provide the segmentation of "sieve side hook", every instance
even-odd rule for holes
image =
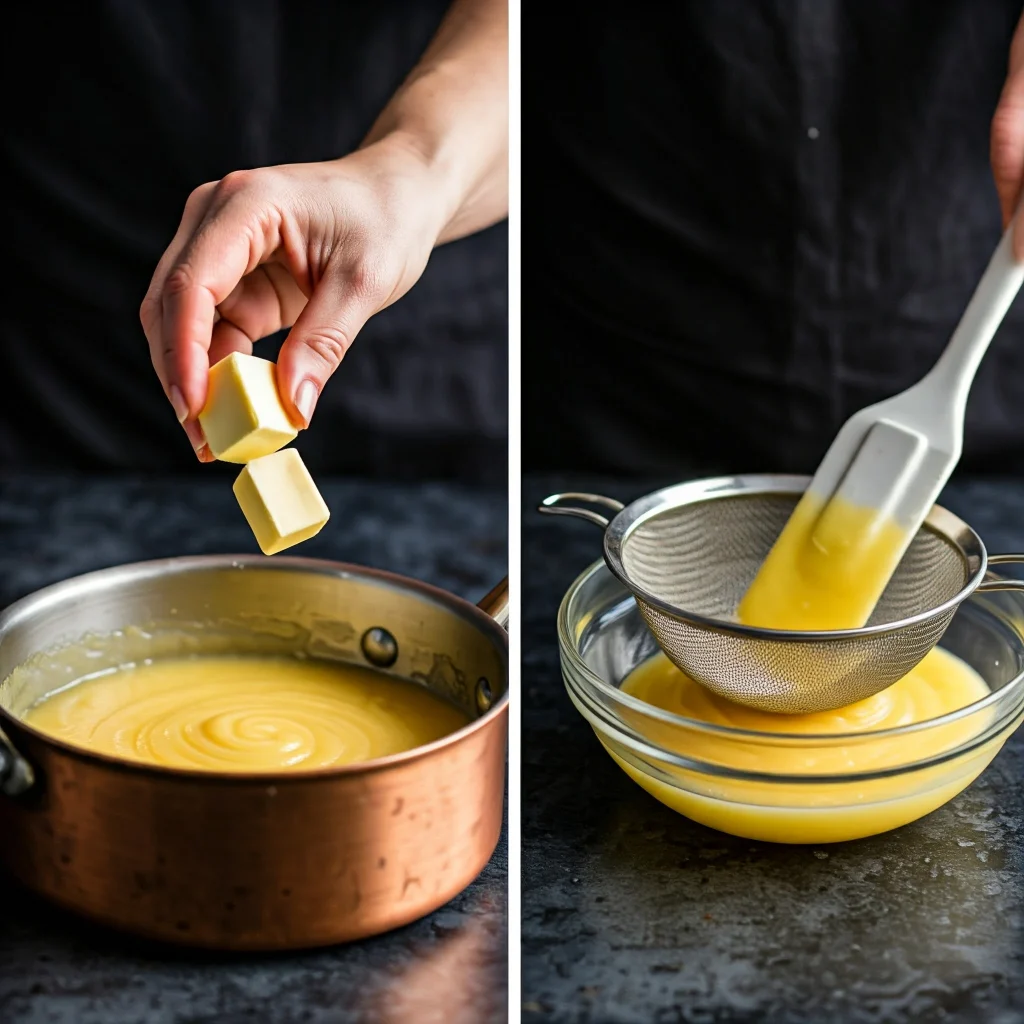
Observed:
[[[1011,591],[1024,591],[1024,580],[1009,578],[990,577],[983,580],[976,588],[975,593],[985,593]],[[988,566],[1011,564],[1024,566],[1024,554],[988,555]]]
[[[624,504],[615,499],[596,494],[583,492],[564,492],[547,496],[538,508],[539,512],[546,514],[571,516],[584,519],[599,526],[603,529],[608,527],[610,519],[592,510],[572,505],[563,505],[567,501],[575,501],[602,506],[617,514],[625,508]]]

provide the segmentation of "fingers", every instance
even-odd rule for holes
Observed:
[[[242,201],[228,204],[207,216],[168,273],[162,294],[162,350],[160,354],[168,384],[179,388],[191,418],[197,416],[205,403],[211,341],[218,306],[278,243],[276,227],[257,215],[249,203]]]
[[[1010,222],[1016,209],[1024,175],[1024,73],[1018,72],[1007,79],[1000,101],[993,119],[991,133],[991,163],[1003,216],[1004,227]]]
[[[302,427],[308,427],[318,399],[328,379],[338,367],[365,321],[385,304],[379,299],[380,291],[371,274],[330,268],[320,281],[282,346],[278,359],[278,382],[284,404],[293,421]]]
[[[178,229],[157,265],[140,309],[140,318],[149,346],[151,361],[169,399],[175,404],[164,368],[162,332],[162,295],[164,283],[169,272],[201,222],[213,200],[215,183],[207,183],[194,190],[187,200]],[[175,410],[180,421],[184,414],[179,394],[179,403]]]
[[[240,352],[248,355],[253,353],[253,341],[247,334],[233,323],[222,318],[213,327],[208,355],[209,364],[211,367],[233,352]]]
[[[306,302],[305,296],[283,268],[276,268],[277,272],[285,276],[279,287],[275,287],[268,275],[271,264],[257,269],[242,279],[231,294],[218,308],[218,316],[212,330],[207,365],[212,366],[233,352],[252,354],[255,342],[293,322]],[[213,461],[214,457],[209,451],[197,420],[187,419],[183,425],[201,462]]]
[[[1001,209],[1004,228],[1010,224],[1018,209],[1024,177],[1024,34],[1024,20],[1017,28],[1011,49],[1008,74],[991,126],[990,158]],[[1014,248],[1017,259],[1024,259],[1024,234],[1018,225],[1014,231]]]
[[[280,217],[273,203],[261,202],[254,172],[236,172],[216,183],[197,189],[190,198],[178,232],[159,263],[140,313],[150,346],[152,362],[181,421],[194,420],[205,402],[209,352],[218,304],[229,297],[242,279],[278,248]]]
[[[242,279],[233,291],[218,307],[219,318],[213,328],[207,362],[212,366],[233,352],[252,354],[254,345],[257,341],[293,324],[306,304],[306,297],[287,270],[278,264],[267,262]]]
[[[172,407],[200,461],[214,461],[196,417],[205,399],[206,372],[199,371],[201,396],[196,395],[195,379],[197,375],[189,365],[189,356],[185,357],[185,373],[181,372],[176,362],[175,329],[168,333],[165,304],[169,280],[171,292],[182,279],[181,266],[205,220],[217,203],[218,183],[208,183],[196,189],[189,197],[178,230],[155,269],[149,288],[140,309],[140,317],[150,350],[151,361]],[[201,345],[191,360],[208,363],[205,347]]]
[[[242,279],[233,291],[218,307],[219,316],[233,325],[253,343],[295,323],[306,303],[306,297],[287,269],[278,263],[271,262],[264,264]],[[210,361],[211,366],[217,361],[211,346]]]

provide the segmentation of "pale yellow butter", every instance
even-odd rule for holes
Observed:
[[[312,478],[296,450],[289,448],[252,460],[244,468],[233,485],[234,493],[263,553],[272,555],[312,537],[318,533],[329,519],[329,511]]]
[[[232,353],[210,368],[207,401],[198,418],[211,452],[218,460],[234,463],[245,463],[277,451],[293,440],[299,433],[290,420],[281,400],[277,385],[275,364],[267,360],[240,353]]]

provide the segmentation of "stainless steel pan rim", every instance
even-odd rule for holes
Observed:
[[[0,642],[11,627],[52,605],[65,601],[77,591],[94,594],[98,586],[113,589],[128,581],[212,569],[245,569],[258,567],[260,571],[298,571],[347,579],[358,579],[409,592],[459,615],[507,648],[507,580],[495,587],[481,603],[490,603],[493,614],[441,588],[397,574],[347,563],[291,556],[227,555],[176,557],[132,563],[94,571],[50,585],[16,601],[0,613]],[[66,743],[34,728],[0,706],[0,794],[19,796],[32,789],[35,779],[31,765],[18,753],[1,728],[8,723],[76,760],[100,764],[128,773],[240,785],[271,781],[275,786],[377,772],[424,758],[440,749],[460,743],[506,711],[509,698],[507,679],[505,691],[488,710],[452,734],[408,751],[360,763],[319,769],[255,772],[226,772],[158,766],[110,756]]]

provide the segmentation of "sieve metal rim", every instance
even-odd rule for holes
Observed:
[[[975,591],[986,575],[989,560],[986,548],[979,535],[957,516],[937,504],[931,510],[923,527],[954,543],[967,560],[969,577],[963,588],[940,605],[898,620],[850,629],[814,631],[791,631],[749,626],[688,611],[669,604],[632,581],[622,562],[623,547],[632,532],[648,520],[669,508],[726,498],[773,495],[782,496],[803,494],[812,479],[808,476],[784,474],[743,474],[695,480],[668,486],[643,496],[624,506],[620,502],[595,495],[586,496],[617,512],[610,521],[594,513],[587,513],[582,517],[604,527],[603,550],[606,564],[619,581],[639,600],[678,622],[741,638],[799,643],[819,643],[825,641],[850,641],[900,631],[954,610]],[[579,510],[559,506],[559,499],[570,495],[552,495],[544,501],[541,511],[554,514],[582,514]]]

